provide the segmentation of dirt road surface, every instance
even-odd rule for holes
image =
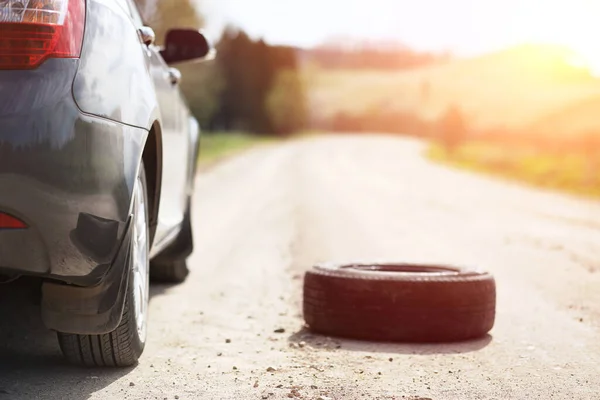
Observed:
[[[183,286],[154,286],[151,302],[151,322],[146,352],[136,368],[116,371],[77,369],[64,365],[52,334],[42,328],[36,306],[29,301],[35,288],[24,284],[1,287],[0,364],[0,399],[383,399],[600,399],[600,205],[436,165],[423,158],[424,144],[412,140],[381,136],[312,137],[253,150],[202,173],[198,178],[194,218],[197,248],[189,263],[194,271]],[[470,343],[438,345],[375,344],[313,336],[304,329],[301,314],[302,273],[316,262],[358,260],[437,262],[474,266],[494,272],[498,287],[498,309],[496,326],[488,337]]]

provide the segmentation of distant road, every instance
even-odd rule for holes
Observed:
[[[80,370],[63,366],[51,334],[40,327],[34,305],[12,313],[6,303],[27,302],[28,292],[0,287],[2,294],[0,338],[0,399],[288,399],[316,399],[323,395],[335,399],[600,399],[600,205],[436,165],[422,157],[424,145],[418,141],[384,136],[335,136],[311,138],[252,150],[203,173],[198,179],[194,216],[197,250],[190,261],[193,273],[183,286],[153,288],[149,343],[138,368],[118,371]],[[471,343],[427,346],[377,344],[312,337],[301,328],[301,273],[319,261],[390,260],[461,264],[488,269],[496,275],[498,288],[498,320],[490,336]]]

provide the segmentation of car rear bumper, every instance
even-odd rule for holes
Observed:
[[[0,269],[6,273],[38,275],[81,286],[91,286],[100,283],[110,268],[124,236],[129,215],[134,182],[148,131],[82,113],[73,100],[71,88],[78,60],[49,60],[35,71],[0,71],[0,211],[13,215],[26,223],[29,228],[22,230],[0,230]],[[9,93],[13,97],[10,102],[7,98]]]

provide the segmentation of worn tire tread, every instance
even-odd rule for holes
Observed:
[[[69,362],[73,364],[89,367],[127,367],[135,365],[141,353],[140,349],[136,350],[134,341],[132,329],[136,329],[129,317],[128,304],[126,304],[121,323],[115,331],[106,334],[98,335],[82,335],[58,333],[58,338],[60,347],[63,353]]]

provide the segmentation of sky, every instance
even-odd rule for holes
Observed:
[[[524,43],[550,43],[570,46],[579,52],[600,60],[600,0],[198,0],[209,21],[208,32],[215,36],[225,23],[232,23],[241,27],[254,37],[262,37],[270,43],[309,46],[317,45],[337,36],[371,39],[388,39],[397,40],[417,49],[452,52],[463,55],[480,54]]]

